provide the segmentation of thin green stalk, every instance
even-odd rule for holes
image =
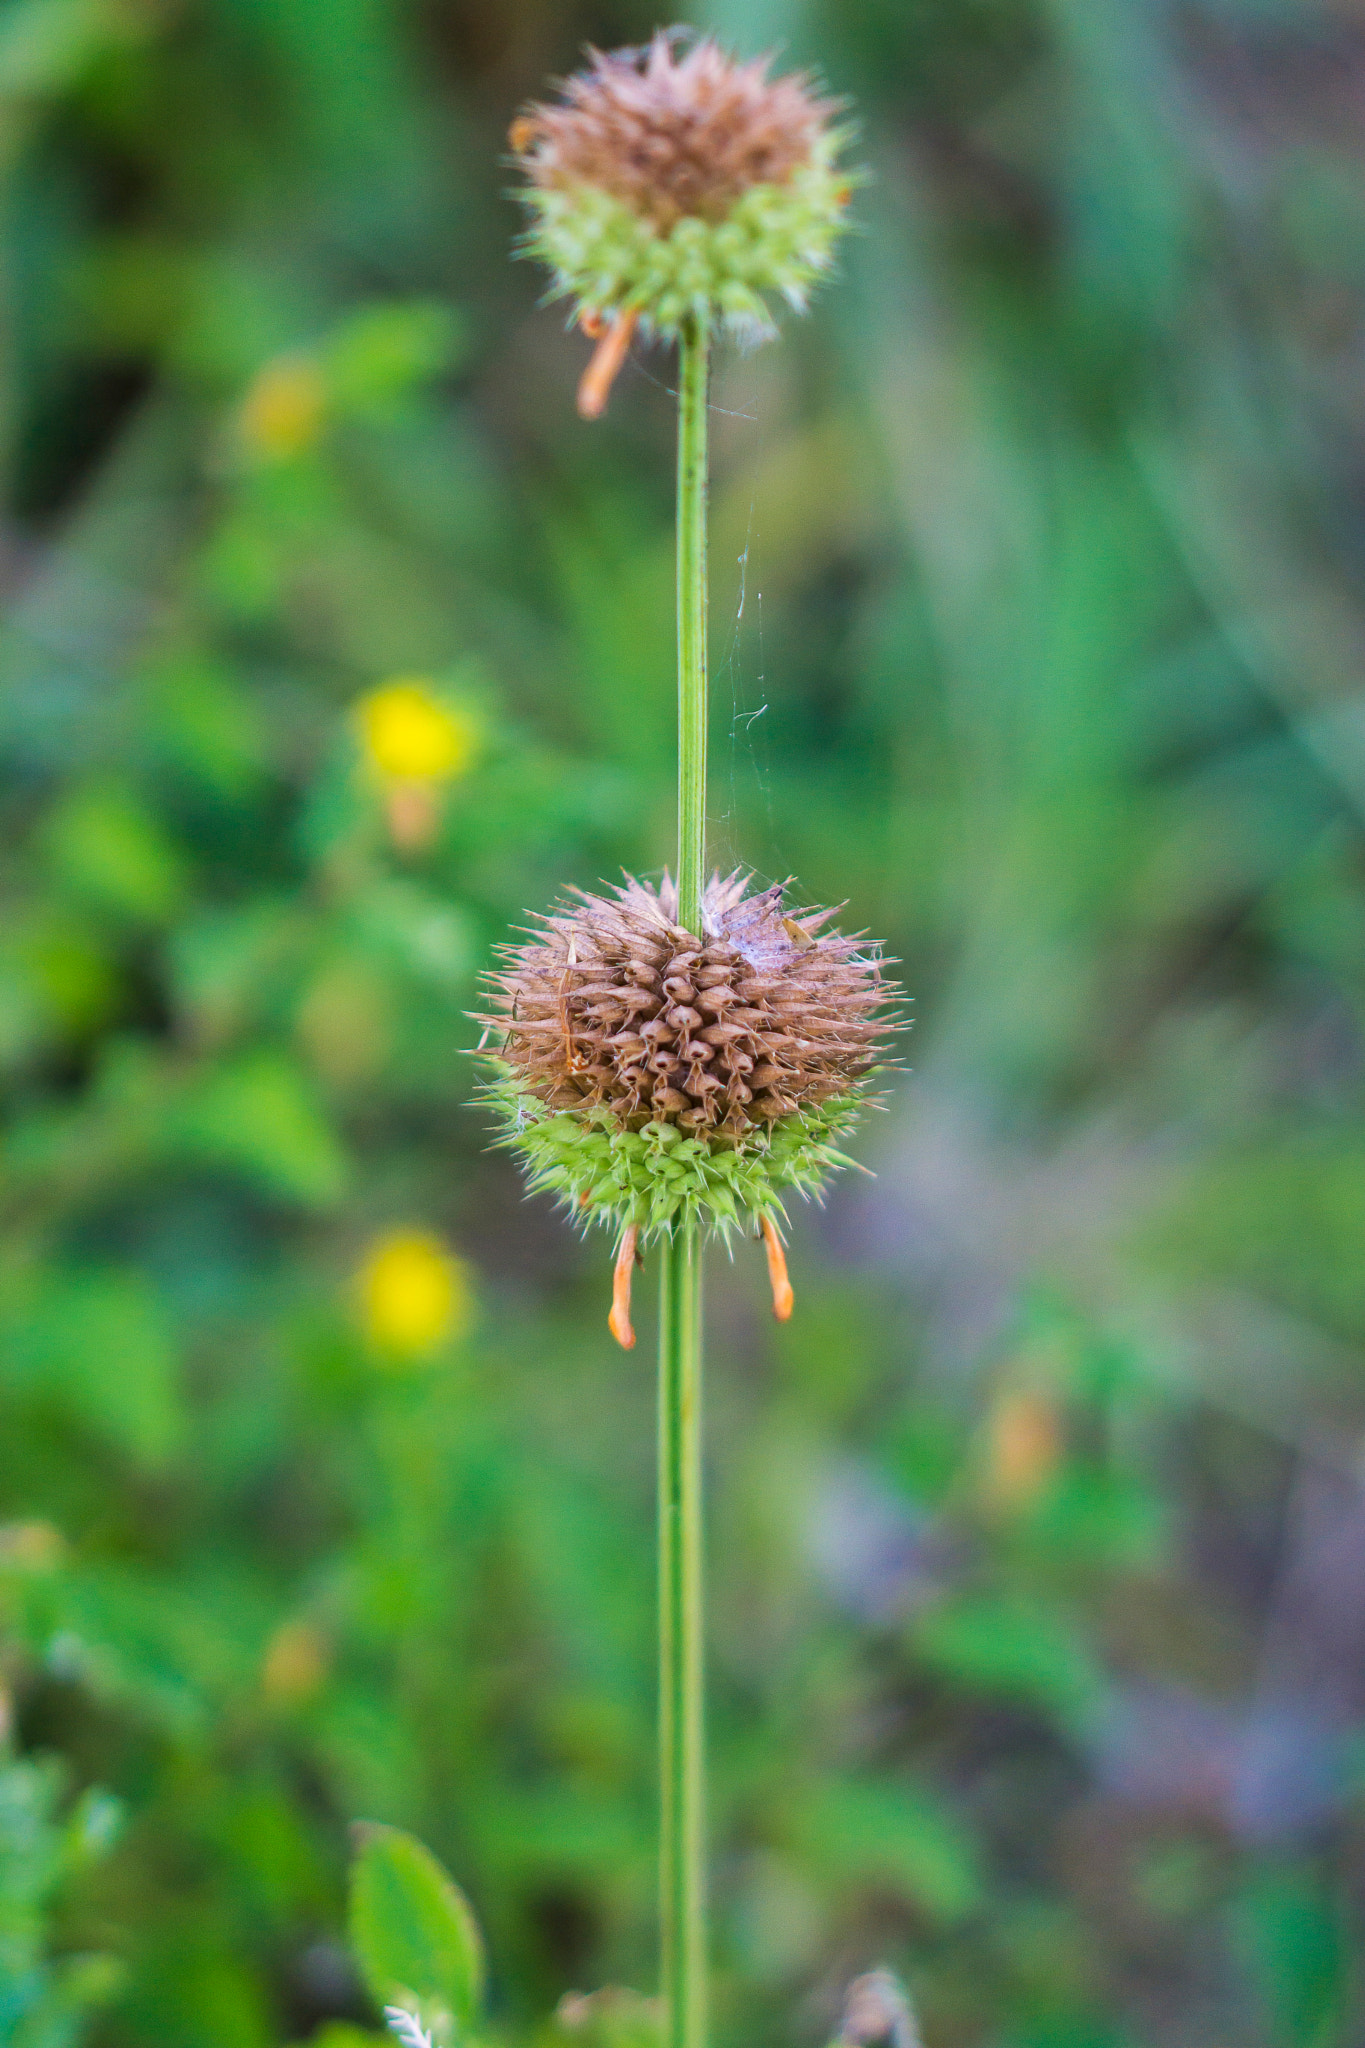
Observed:
[[[704,2048],[706,2033],[705,1800],[701,1426],[702,1384],[702,1303],[700,1234],[694,1221],[680,1222],[663,1252],[659,1358],[659,1582],[662,1980],[668,2048]],[[685,333],[681,350],[677,496],[677,607],[679,666],[679,923],[700,934],[705,848],[707,668],[706,631],[707,336],[696,326]]]
[[[666,2010],[666,2048],[703,2048],[706,2035],[706,1979],[704,1865],[703,1592],[701,1505],[701,1257],[696,1226],[681,1226],[663,1253],[660,1310],[659,1462],[661,1862],[662,1989]]]
[[[704,329],[688,329],[681,344],[677,490],[677,591],[679,768],[678,869],[679,923],[700,934],[704,881],[707,742],[707,540],[706,533],[708,340]]]

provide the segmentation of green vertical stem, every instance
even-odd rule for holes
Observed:
[[[660,1309],[659,1466],[661,1865],[662,1988],[666,2012],[666,2048],[703,2048],[706,2032],[704,1849],[703,1606],[701,1502],[701,1258],[696,1226],[682,1224],[664,1250]]]
[[[660,1313],[659,1396],[660,1899],[666,2048],[705,2048],[706,2029],[705,1809],[702,1474],[701,1467],[702,1337],[701,1246],[696,1222],[680,1221],[664,1250]],[[691,326],[681,344],[677,496],[677,618],[679,661],[679,783],[678,920],[700,934],[705,851],[707,672],[706,636],[707,338],[704,328]]]
[[[679,780],[678,855],[678,916],[681,925],[700,934],[704,883],[707,740],[707,542],[706,538],[708,341],[704,330],[689,329],[682,340],[679,408],[677,496],[677,602]]]

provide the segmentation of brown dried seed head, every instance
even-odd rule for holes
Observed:
[[[665,233],[684,215],[720,223],[743,194],[757,184],[784,184],[811,158],[813,145],[838,106],[816,96],[808,78],[798,74],[768,80],[768,59],[738,65],[708,38],[676,56],[671,37],[659,32],[645,49],[603,53],[591,50],[588,67],[565,81],[560,105],[534,104],[513,123],[509,140],[531,182],[545,187],[587,184],[609,192]]]
[[[526,1088],[555,1110],[607,1105],[631,1128],[665,1120],[695,1134],[738,1137],[748,1129],[845,1093],[875,1065],[885,1045],[893,987],[884,978],[879,949],[820,929],[831,912],[783,914],[781,886],[746,895],[750,877],[738,873],[711,882],[704,899],[702,940],[676,923],[676,890],[667,877],[659,890],[631,879],[611,897],[590,896],[547,917],[543,934],[506,952],[504,970],[490,978],[489,1050],[497,1050]]]

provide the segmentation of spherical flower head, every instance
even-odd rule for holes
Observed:
[[[836,1142],[853,1122],[887,1038],[889,992],[878,947],[825,931],[830,911],[784,912],[781,887],[750,893],[748,877],[738,873],[708,886],[700,938],[677,924],[676,891],[629,881],[611,897],[588,896],[549,915],[541,935],[507,952],[505,968],[492,978],[487,1048],[498,1064],[489,1092],[504,1120],[504,1142],[521,1154],[533,1185],[560,1192],[580,1217],[658,1235],[688,1216],[721,1232],[783,1215],[783,1191],[817,1194],[828,1172],[844,1162]]]
[[[838,104],[818,97],[809,78],[796,74],[769,80],[767,60],[736,64],[709,38],[678,54],[673,36],[660,33],[644,49],[590,54],[588,66],[565,82],[558,104],[534,104],[513,126],[510,142],[527,181],[520,194],[533,219],[522,248],[553,271],[552,297],[570,299],[585,325],[633,316],[662,336],[675,337],[686,323],[721,324],[744,340],[774,333],[771,300],[779,297],[799,311],[830,266],[854,179],[837,164],[852,131],[837,121]]]
[[[419,1360],[466,1332],[472,1315],[472,1291],[467,1268],[434,1233],[417,1229],[399,1229],[383,1234],[371,1245],[356,1277],[361,1326],[379,1356],[398,1362]]]

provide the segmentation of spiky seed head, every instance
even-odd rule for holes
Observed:
[[[644,51],[592,52],[588,68],[565,82],[562,105],[535,105],[523,116],[515,137],[527,175],[540,187],[589,185],[614,195],[666,234],[686,215],[719,225],[746,191],[759,184],[784,185],[811,157],[828,111],[800,75],[767,80],[765,60],[743,65],[730,62],[711,39],[701,41],[679,59],[668,36],[658,33]]]
[[[769,297],[781,296],[799,310],[831,263],[854,179],[836,161],[852,135],[836,103],[818,96],[809,78],[797,73],[769,80],[767,59],[738,64],[708,38],[679,53],[674,36],[659,32],[645,48],[590,54],[587,67],[564,82],[558,104],[535,103],[513,124],[510,143],[527,182],[520,193],[533,218],[523,249],[548,264],[554,275],[551,296],[573,299],[576,313],[592,321],[633,312],[650,329],[673,336],[687,319],[721,322],[748,339],[773,332]]]
[[[746,1210],[752,1218],[781,1213],[780,1189],[816,1193],[827,1170],[843,1162],[833,1143],[855,1117],[862,1085],[886,1048],[891,994],[878,947],[824,930],[830,911],[784,912],[782,886],[751,893],[750,877],[738,872],[712,881],[705,894],[700,938],[677,923],[676,891],[667,877],[658,889],[631,879],[609,896],[585,895],[552,911],[529,942],[505,949],[504,965],[491,979],[486,1039],[499,1076],[489,1091],[536,1185],[555,1188],[588,1213],[656,1232],[685,1211],[726,1229]]]
[[[701,938],[676,923],[676,891],[667,877],[659,890],[631,879],[611,897],[589,895],[550,914],[537,938],[507,951],[506,967],[492,979],[493,1019],[503,1038],[501,1056],[532,1092],[553,1109],[607,1106],[629,1129],[662,1120],[688,1133],[740,1137],[748,1130],[845,1093],[874,1065],[885,1038],[885,996],[878,950],[857,939],[821,932],[830,911],[783,914],[783,885],[748,894],[749,877],[738,872],[706,889]]]

